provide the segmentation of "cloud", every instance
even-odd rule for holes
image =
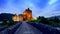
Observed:
[[[59,12],[60,14],[60,2],[58,1],[56,1],[56,2],[50,5],[48,5],[47,9],[46,7],[42,14],[47,17],[58,15],[60,15]],[[45,12],[44,13],[44,11],[45,11]]]
[[[24,10],[28,8],[30,8],[32,10],[33,16],[33,17],[42,16],[49,17],[47,16],[52,16],[54,14],[55,15],[59,15],[60,11],[60,1],[59,3],[60,0],[53,0],[55,1],[51,0],[34,0],[36,1],[32,0],[0,0],[0,13],[14,13],[19,14],[23,13]]]
[[[49,1],[50,0],[35,0],[37,1],[32,1],[32,3],[36,4],[34,5],[42,9],[45,8]]]
[[[57,1],[56,1],[51,4],[48,4],[44,7],[46,8],[41,9],[40,7],[37,9],[36,10],[35,16],[40,16],[38,15],[48,17],[58,15],[60,15],[59,12],[60,14],[60,3]],[[36,7],[36,6],[35,5],[35,7]],[[37,10],[38,10],[38,11],[37,12]]]
[[[52,4],[58,1],[59,0],[50,0],[49,4],[51,5]]]

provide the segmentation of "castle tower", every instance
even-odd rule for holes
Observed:
[[[17,15],[15,13],[12,18],[13,21],[17,21]]]
[[[32,12],[29,8],[27,9],[23,12],[24,18],[26,20],[32,20]]]
[[[19,21],[23,21],[23,17],[24,19],[23,14],[19,14],[18,17],[19,15]]]

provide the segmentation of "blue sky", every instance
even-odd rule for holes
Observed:
[[[19,14],[23,13],[24,10],[28,8],[30,8],[32,10],[33,16],[33,17],[42,16],[49,17],[57,15],[60,15],[60,0],[0,0],[0,13],[8,13]]]

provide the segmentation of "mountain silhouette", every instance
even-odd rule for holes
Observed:
[[[5,19],[9,20],[10,22],[12,19],[13,14],[7,13],[1,13],[0,16],[0,21],[3,21]]]

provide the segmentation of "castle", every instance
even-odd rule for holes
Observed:
[[[12,17],[13,21],[24,21],[29,20],[27,21],[33,20],[32,14],[32,10],[30,10],[29,8],[27,9],[23,12],[23,14],[16,15],[16,14]]]

